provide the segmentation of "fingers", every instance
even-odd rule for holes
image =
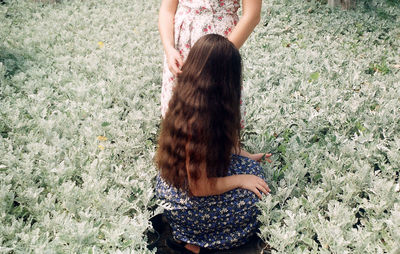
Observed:
[[[183,65],[183,60],[181,56],[179,54],[179,57],[177,59],[177,64],[179,69],[179,73],[181,73],[181,69]]]
[[[246,189],[252,192],[260,199],[262,199],[262,192],[266,195],[268,195],[271,190],[270,189],[268,185],[261,177],[254,175],[241,175],[243,178],[242,184],[238,187],[241,188]]]
[[[250,191],[253,191],[259,199],[262,199],[262,196],[258,189],[256,187]]]
[[[181,69],[183,65],[183,60],[181,55],[175,50],[173,51],[171,51],[169,56],[168,59],[168,66],[170,70],[173,74],[175,76],[179,75],[181,73]]]
[[[181,71],[179,67],[178,61],[176,59],[172,59],[171,62],[173,63],[169,63],[169,66],[168,66],[173,75],[176,76],[181,73]]]
[[[252,191],[254,192],[259,199],[262,199],[262,194],[260,193],[265,193],[263,194],[268,195],[270,190],[265,189],[264,187],[260,185],[260,186],[255,187]]]
[[[272,163],[272,160],[268,159],[273,155],[270,153],[257,153],[259,154],[254,154],[252,155],[252,159],[258,162],[264,161],[264,160],[270,163]]]
[[[269,187],[266,182],[263,181],[262,187],[264,191],[265,190],[264,194],[265,192],[265,194],[269,194],[270,190],[271,191]]]
[[[260,193],[265,193],[263,194],[268,195],[271,190],[270,189],[266,182],[263,179],[259,178],[256,183],[254,187],[256,188],[252,189],[252,191],[256,194],[259,199],[262,199],[262,194]]]
[[[267,161],[269,163],[273,163],[271,162],[273,161],[268,158],[272,156],[272,154],[270,153],[267,154],[267,153],[263,155],[263,159]]]
[[[271,190],[267,184],[268,183],[265,183],[267,191],[269,192],[267,193],[271,192]]]
[[[173,68],[175,73],[174,75],[176,76],[180,74],[181,74],[182,70],[181,72],[181,68],[183,64],[183,63],[180,57],[176,59],[175,60],[175,65],[174,63]]]
[[[268,195],[271,190],[270,189],[266,183],[264,182],[266,181],[261,180],[263,181],[259,183],[258,189],[264,193],[264,194]]]
[[[252,156],[253,160],[257,161],[258,162],[259,162],[263,159],[264,155],[263,153],[259,153],[257,154],[253,154]]]
[[[176,76],[177,76],[180,71],[180,69],[175,65],[170,65],[169,68],[173,75]]]

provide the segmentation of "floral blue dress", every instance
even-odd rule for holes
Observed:
[[[156,190],[157,196],[167,204],[171,209],[165,210],[165,214],[169,222],[172,229],[172,234],[175,239],[209,249],[227,249],[244,244],[257,231],[258,225],[257,219],[258,211],[256,204],[259,200],[255,194],[248,190],[238,188],[220,195],[204,197],[191,197],[185,192],[179,190],[169,185],[158,175]],[[228,172],[228,175],[244,174],[251,174],[256,175],[264,179],[263,171],[260,165],[256,162],[246,157],[233,154]]]

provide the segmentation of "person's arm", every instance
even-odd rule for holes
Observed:
[[[262,197],[261,193],[268,194],[270,190],[266,182],[261,178],[257,176],[253,175],[244,174],[240,175],[235,175],[223,177],[218,177],[208,178],[205,176],[205,172],[203,172],[200,177],[197,181],[189,180],[189,188],[193,196],[204,196],[219,195],[234,189],[239,188],[245,189],[249,190],[253,192],[261,199]]]
[[[265,160],[270,163],[272,163],[272,162],[269,158],[273,155],[270,153],[260,153],[252,154],[241,148],[239,143],[232,149],[232,153],[235,154],[245,157],[246,157],[255,161],[260,162],[263,160]]]
[[[159,13],[159,24],[158,22],[159,31],[162,42],[167,59],[168,66],[170,70],[175,76],[181,72],[180,69],[183,64],[182,58],[179,53],[175,48],[174,37],[174,20],[179,0],[162,0],[162,1]]]
[[[239,148],[239,153],[237,154],[251,159],[255,161],[259,162],[263,160],[265,160],[270,163],[273,162],[268,158],[272,156],[272,154],[270,153],[260,153],[252,154],[243,149]]]
[[[242,15],[238,23],[231,33],[227,38],[239,49],[244,43],[250,35],[260,20],[261,9],[262,5],[262,0],[242,0]]]

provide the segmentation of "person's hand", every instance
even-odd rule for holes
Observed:
[[[181,68],[183,64],[183,60],[181,55],[179,53],[175,48],[170,48],[166,53],[168,67],[175,77],[181,73]]]
[[[264,160],[265,160],[270,163],[272,163],[272,161],[268,158],[272,156],[272,154],[271,153],[265,154],[267,153],[258,153],[256,154],[249,154],[248,157],[253,160],[259,162],[260,162]]]
[[[262,198],[262,194],[260,193],[268,194],[270,191],[270,189],[265,181],[261,178],[257,176],[248,174],[243,174],[245,175],[240,175],[240,182],[239,186],[240,188],[249,190],[255,193],[260,199]]]

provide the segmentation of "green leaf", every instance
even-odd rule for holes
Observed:
[[[109,122],[104,122],[100,125],[103,127],[106,127],[112,124]]]
[[[319,79],[320,75],[320,73],[318,72],[314,72],[310,74],[310,77],[308,81],[311,82],[313,82]]]

